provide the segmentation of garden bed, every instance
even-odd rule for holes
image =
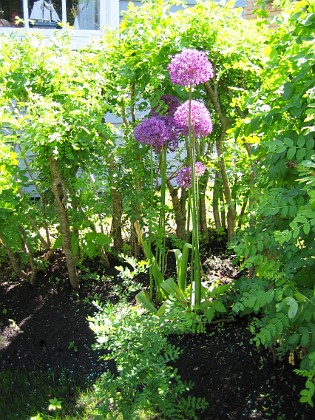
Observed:
[[[72,404],[71,413],[78,409],[75,402],[76,395],[69,390],[78,387],[84,391],[106,369],[115,370],[114,361],[98,361],[99,353],[91,348],[96,339],[88,325],[87,316],[92,315],[95,308],[91,302],[95,299],[115,303],[118,299],[118,287],[121,283],[121,279],[117,277],[118,272],[114,267],[122,262],[111,261],[111,269],[104,270],[90,264],[89,270],[95,277],[85,274],[79,293],[72,291],[64,274],[65,267],[63,259],[60,254],[46,274],[39,278],[37,286],[33,287],[23,282],[11,279],[9,271],[2,267],[0,287],[0,329],[1,333],[0,350],[0,365],[2,372],[9,372],[13,373],[11,387],[2,390],[0,398],[0,418],[8,420],[15,418],[24,418],[19,411],[17,401],[40,391],[30,387],[28,383],[14,383],[15,372],[25,372],[28,378],[38,374],[54,377],[54,384],[62,374],[72,380],[68,393],[59,398],[68,398],[67,404]],[[250,319],[241,318],[227,322],[217,323],[208,327],[206,333],[170,337],[171,342],[181,348],[182,354],[176,364],[179,373],[184,380],[193,381],[195,385],[191,393],[198,397],[205,397],[209,405],[205,412],[197,418],[212,419],[268,418],[275,419],[315,419],[315,410],[299,403],[299,392],[303,387],[304,381],[293,372],[293,368],[286,359],[273,364],[272,355],[263,349],[255,347],[250,341],[251,336],[248,328]],[[209,276],[219,276],[225,283],[233,274],[233,270],[228,260],[221,257],[214,257],[207,262],[206,269]],[[47,399],[55,397],[53,384],[47,392]],[[35,415],[34,408],[27,415]],[[23,413],[27,413],[27,407],[23,406]],[[44,408],[38,405],[38,412]],[[105,277],[101,278],[102,271]]]

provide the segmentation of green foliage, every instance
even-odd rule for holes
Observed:
[[[187,282],[188,256],[189,258],[189,249],[191,249],[191,244],[187,243],[185,243],[184,242],[182,251],[179,249],[175,249],[174,252],[176,260],[177,277],[178,285],[181,291],[184,292],[186,288]]]
[[[179,1],[147,1],[139,8],[130,3],[121,23],[119,39],[110,34],[106,36],[99,52],[100,63],[105,63],[109,83],[104,95],[112,113],[123,120],[122,131],[124,142],[123,147],[117,148],[117,158],[121,158],[123,165],[120,170],[121,185],[128,183],[128,190],[121,188],[127,201],[126,208],[139,218],[146,220],[149,202],[147,192],[149,177],[149,163],[145,152],[146,148],[134,144],[132,131],[138,118],[159,104],[161,96],[166,93],[177,96],[183,101],[188,98],[188,92],[171,84],[167,68],[171,55],[181,51],[184,47],[208,51],[209,57],[216,69],[216,77],[211,83],[210,89],[200,86],[193,91],[194,99],[203,100],[210,109],[216,129],[210,137],[201,142],[198,148],[198,158],[207,163],[209,180],[219,170],[219,162],[213,152],[213,144],[219,140],[223,155],[219,157],[225,161],[226,171],[221,175],[228,180],[229,185],[224,190],[233,189],[232,199],[238,210],[246,202],[249,190],[244,185],[249,179],[247,168],[253,163],[248,158],[249,147],[244,140],[235,140],[231,131],[227,134],[227,126],[232,129],[238,120],[248,114],[246,107],[241,107],[245,94],[257,85],[262,66],[264,30],[253,22],[246,21],[241,16],[241,10],[233,7],[223,7],[212,1],[201,2],[192,7],[183,7],[173,13],[172,6],[183,6]],[[181,156],[185,160],[187,153],[185,144],[181,144]],[[174,168],[168,168],[168,172],[174,173]],[[229,204],[222,200],[222,207]]]
[[[65,226],[72,237],[68,242],[70,246],[66,254],[73,252],[77,258],[87,256],[92,257],[108,248],[111,239],[101,231],[104,217],[111,213],[98,196],[106,178],[105,189],[109,190],[108,183],[109,162],[104,166],[103,157],[107,155],[112,147],[112,128],[102,120],[107,109],[102,97],[105,80],[96,67],[95,53],[71,50],[68,37],[63,31],[57,33],[51,40],[51,45],[47,46],[44,38],[37,34],[29,33],[23,39],[13,36],[2,38],[0,48],[0,87],[1,91],[0,112],[1,147],[4,152],[10,146],[25,167],[23,171],[9,164],[6,171],[10,170],[11,199],[8,191],[0,193],[2,198],[16,208],[10,215],[10,225],[24,231],[22,242],[17,233],[12,229],[7,238],[4,230],[2,241],[8,243],[11,252],[19,251],[23,257],[26,247],[33,255],[43,244],[46,252],[51,246],[51,225],[61,224],[60,235],[64,246]],[[37,209],[33,209],[30,205],[27,189],[30,184],[36,189],[35,194],[41,198]],[[54,190],[54,199],[62,201],[63,217],[53,209],[51,196],[48,201],[50,190]],[[52,161],[56,162],[55,168],[59,173],[59,180],[52,166]],[[39,234],[41,229],[46,231],[46,239]],[[56,188],[59,192],[59,199],[56,198]]]
[[[165,418],[197,418],[195,412],[206,407],[205,399],[184,396],[193,384],[186,384],[182,382],[176,370],[170,364],[179,358],[179,350],[168,342],[161,320],[154,315],[146,313],[139,307],[133,307],[121,302],[114,307],[109,304],[103,307],[98,306],[99,311],[94,317],[89,318],[90,326],[97,336],[97,347],[110,350],[109,358],[113,358],[116,364],[117,375],[106,372],[96,386],[95,391],[99,399],[98,405],[95,409],[95,415],[102,418],[115,418],[121,416],[125,419],[129,419],[144,415],[148,418],[149,415],[161,415]]]
[[[315,24],[315,3],[302,1],[293,5],[281,24],[274,32],[265,51],[268,61],[262,76],[262,87],[247,102],[251,109],[253,117],[243,128],[243,134],[255,133],[259,137],[260,143],[256,150],[257,168],[256,187],[252,198],[253,204],[251,220],[251,227],[240,234],[235,244],[235,251],[244,269],[248,270],[251,279],[244,279],[239,282],[236,300],[232,309],[238,314],[259,313],[263,315],[254,322],[256,333],[254,341],[267,347],[276,347],[278,355],[283,356],[288,352],[299,354],[302,359],[298,372],[307,377],[306,388],[301,395],[301,401],[312,405],[312,396],[314,392],[314,367],[315,341],[314,254],[315,223],[314,204],[314,138],[315,116],[314,112],[315,44],[314,34]]]

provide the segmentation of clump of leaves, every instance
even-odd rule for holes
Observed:
[[[164,418],[180,419],[185,418],[196,418],[196,411],[204,409],[207,404],[204,399],[188,396],[187,392],[192,388],[192,384],[183,382],[177,372],[171,365],[179,356],[180,350],[173,345],[169,343],[161,325],[161,319],[155,315],[147,312],[139,306],[133,307],[123,302],[114,306],[108,304],[102,307],[97,304],[99,311],[94,317],[89,318],[90,326],[97,336],[97,348],[105,348],[111,351],[108,358],[112,358],[116,361],[117,373],[105,372],[95,387],[95,391],[99,399],[98,405],[95,409],[95,415],[100,415],[104,418],[116,418],[121,415],[125,418],[137,418],[141,416],[160,415]]]
[[[296,360],[302,359],[297,373],[307,378],[305,388],[301,393],[301,402],[313,405],[312,398],[315,392],[315,338],[314,247],[315,227],[314,194],[314,128],[315,124],[314,101],[314,48],[315,3],[301,1],[292,5],[292,10],[286,15],[271,37],[265,52],[269,60],[262,74],[263,83],[257,94],[247,100],[251,104],[252,118],[249,124],[244,124],[243,134],[248,135],[256,132],[261,142],[255,153],[260,160],[257,172],[256,187],[253,191],[253,214],[251,227],[240,234],[234,249],[237,255],[243,262],[242,269],[248,269],[251,279],[244,279],[237,284],[239,294],[232,309],[238,314],[260,313],[260,317],[255,320],[255,342],[277,350],[277,355],[283,357],[289,353],[289,363],[294,364],[294,354],[299,356]]]

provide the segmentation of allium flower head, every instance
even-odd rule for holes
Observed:
[[[176,179],[178,187],[179,186],[186,189],[190,188],[192,184],[191,167],[184,167],[179,170]],[[201,176],[205,172],[206,168],[202,163],[202,162],[199,161],[195,163],[195,174],[197,177]]]
[[[135,127],[134,132],[135,139],[140,143],[148,145],[152,145],[155,150],[159,151],[162,147],[167,141],[169,137],[169,129],[168,127],[161,117],[157,117],[153,116],[148,118],[143,119],[141,123]]]
[[[170,95],[166,94],[161,96],[160,101],[164,103],[166,107],[162,106],[158,106],[152,109],[151,111],[151,115],[163,115],[174,116],[174,114],[180,103],[179,99],[177,97]]]
[[[160,116],[166,125],[169,131],[168,133],[168,137],[167,146],[170,151],[174,151],[177,149],[178,145],[180,131],[177,126],[174,119],[172,115],[168,115],[164,116]]]
[[[198,161],[195,164],[195,175],[198,176],[202,176],[204,173],[206,169],[206,166],[203,165],[202,162]]]
[[[194,86],[199,84],[204,83],[214,76],[213,67],[206,56],[205,52],[192,49],[184,48],[181,53],[175,55],[172,59],[168,66],[172,83],[177,84],[181,86]]]
[[[192,129],[196,137],[204,137],[211,133],[213,129],[213,126],[210,114],[208,110],[203,103],[192,99],[191,104],[191,117]],[[174,119],[176,124],[181,131],[184,135],[188,135],[189,131],[189,100],[180,105],[177,109],[174,115]]]
[[[191,167],[184,167],[179,170],[177,175],[176,180],[178,186],[186,189],[190,188],[192,184],[191,171]]]

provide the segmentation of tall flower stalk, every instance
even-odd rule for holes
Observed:
[[[166,234],[165,230],[166,222],[166,175],[167,163],[166,156],[168,148],[173,150],[177,147],[178,139],[178,131],[175,126],[173,118],[175,110],[179,104],[179,99],[166,95],[160,99],[166,105],[159,109],[153,109],[150,114],[149,118],[143,119],[140,124],[135,127],[134,134],[137,141],[145,145],[149,146],[150,154],[150,188],[151,188],[149,209],[148,238],[147,242],[142,239],[143,248],[150,265],[150,300],[152,301],[155,292],[155,302],[161,302],[162,296],[160,285],[162,283],[165,269],[165,242]],[[158,226],[158,233],[153,241],[153,228],[152,221],[153,217],[152,212],[154,205],[154,163],[153,150],[158,154],[161,184],[160,187],[160,202]],[[155,254],[153,256],[152,247],[154,241],[155,247]]]
[[[204,83],[214,76],[212,64],[209,61],[205,52],[189,49],[185,49],[180,53],[175,55],[172,59],[168,67],[170,74],[171,81],[175,84],[189,88],[189,99],[185,103],[178,107],[174,115],[175,122],[183,134],[188,136],[190,172],[191,178],[190,192],[189,196],[190,200],[189,208],[191,212],[192,232],[191,282],[191,307],[198,309],[201,301],[201,264],[199,246],[199,202],[198,181],[196,175],[196,144],[197,138],[205,137],[212,132],[213,126],[209,112],[203,103],[193,100],[193,87],[201,83]],[[186,168],[186,183],[188,173]]]

